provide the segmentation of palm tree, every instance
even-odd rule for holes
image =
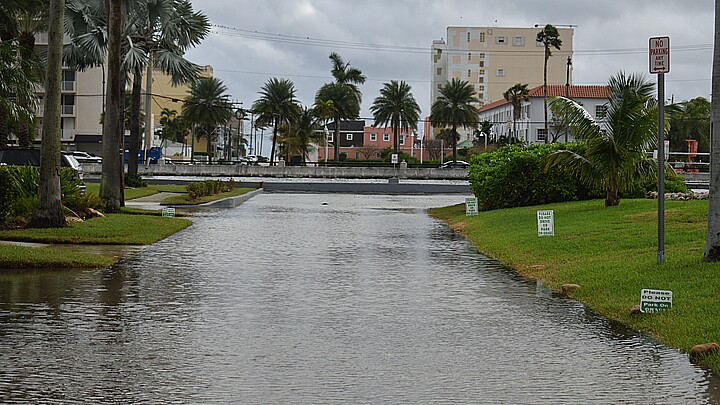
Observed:
[[[146,138],[150,139],[151,119],[152,70],[156,68],[171,76],[173,84],[190,83],[196,79],[201,68],[184,57],[185,51],[199,44],[209,32],[209,20],[202,13],[193,11],[191,3],[186,0],[157,0],[152,2],[135,1],[128,7],[127,22],[124,27],[124,51],[123,66],[126,72],[133,75],[133,81],[131,103],[130,136],[128,168],[128,174],[137,174],[137,157],[140,144],[140,112],[143,72],[146,68],[145,126]],[[68,33],[72,39],[65,52],[68,65],[81,69],[102,64],[104,59],[105,37],[102,33],[104,29],[104,6],[102,2],[82,0],[70,0],[67,16]]]
[[[318,131],[320,124],[320,120],[313,109],[303,108],[294,123],[283,125],[282,129],[284,133],[282,141],[286,148],[287,157],[300,156],[303,164],[307,161],[308,155],[308,148],[311,144],[320,142],[324,134]]]
[[[557,28],[550,24],[548,24],[536,35],[536,42],[544,44],[544,73],[543,80],[544,110],[544,127],[546,136],[545,141],[547,144],[548,136],[548,124],[547,101],[547,66],[549,58],[551,55],[551,46],[559,50],[562,44]]]
[[[704,253],[704,260],[708,262],[720,261],[720,2],[716,0],[715,5],[715,29],[713,58],[712,81],[711,144],[710,146],[711,156],[709,200],[708,221],[708,229],[706,239],[706,245]]]
[[[271,152],[270,157],[270,165],[274,164],[275,153],[278,133],[280,126],[294,121],[298,115],[300,109],[295,94],[296,90],[292,81],[286,79],[270,78],[264,85],[259,93],[262,96],[254,102],[252,108],[257,116],[255,123],[256,127],[264,128],[273,125],[273,135]]]
[[[457,130],[458,126],[468,129],[473,129],[477,127],[478,123],[478,118],[477,109],[471,104],[480,102],[475,96],[475,90],[468,82],[454,78],[449,82],[440,88],[440,95],[431,107],[430,122],[435,127],[445,127],[450,126],[453,134],[452,138],[453,156],[452,154],[453,161],[457,161],[457,143],[459,136]]]
[[[380,96],[375,99],[370,109],[374,115],[375,121],[375,126],[390,124],[393,132],[394,142],[394,152],[397,153],[399,146],[398,137],[400,130],[416,129],[421,110],[411,91],[411,86],[403,81],[399,82],[394,80],[384,84],[384,86],[380,91]]]
[[[66,226],[66,222],[62,207],[61,197],[60,172],[59,173],[61,144],[60,123],[62,60],[63,22],[64,0],[51,0],[49,7],[48,49],[45,89],[46,93],[45,108],[46,113],[42,133],[40,173],[38,188],[38,203],[34,210],[29,226],[41,228],[57,228]]]
[[[517,83],[508,89],[508,90],[502,94],[506,101],[510,102],[513,108],[513,137],[514,139],[512,143],[516,142],[518,139],[517,135],[516,122],[521,116],[521,110],[522,102],[529,101],[529,93],[528,84]]]
[[[667,106],[665,109],[667,113],[670,126],[668,137],[671,142],[671,150],[683,152],[687,150],[685,140],[697,140],[700,144],[698,151],[709,151],[710,129],[711,102],[703,97],[697,97],[691,100]]]
[[[28,119],[33,116],[33,112],[24,104],[19,101],[22,99],[31,99],[35,96],[34,91],[34,81],[29,78],[20,66],[21,62],[17,57],[18,51],[18,46],[17,42],[9,41],[0,41],[0,147],[7,147],[9,131],[8,126],[10,121],[16,122],[23,119]]]
[[[640,182],[657,172],[657,163],[648,157],[648,150],[657,145],[657,111],[653,94],[654,85],[640,75],[627,75],[621,72],[609,79],[608,90],[608,105],[604,129],[576,102],[564,97],[554,97],[550,99],[551,106],[567,124],[570,131],[585,143],[587,148],[584,156],[567,150],[562,150],[550,155],[546,167],[559,166],[566,167],[579,175],[580,180],[592,189],[605,191],[606,195],[605,206],[618,206],[622,192],[633,190]]]
[[[339,156],[340,140],[340,120],[345,119],[353,119],[358,117],[362,100],[362,94],[358,87],[359,84],[364,84],[366,80],[366,76],[362,74],[362,70],[350,66],[349,61],[347,64],[337,53],[333,52],[328,56],[332,63],[331,74],[335,80],[334,83],[326,84],[321,87],[316,94],[316,105],[318,101],[326,102],[332,100],[336,109],[334,117],[335,118],[334,141],[334,156],[337,161]],[[349,98],[347,94],[352,94],[354,99]]]
[[[199,126],[199,130],[198,137],[206,136],[207,140],[207,146],[208,162],[212,162],[212,144],[217,126],[231,120],[233,116],[232,104],[229,100],[229,96],[226,94],[227,88],[220,80],[214,77],[202,77],[192,84],[190,94],[185,100],[182,114],[189,122]]]

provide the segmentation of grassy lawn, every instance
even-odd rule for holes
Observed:
[[[125,199],[129,200],[164,192],[170,192],[183,193],[187,192],[185,186],[181,185],[166,185],[150,184],[146,187],[134,188],[125,188]],[[88,193],[99,195],[100,183],[86,183]]]
[[[114,262],[114,258],[98,255],[79,252],[75,252],[70,255],[64,251],[47,247],[43,248],[29,247],[9,245],[0,245],[0,268],[7,270],[14,269],[35,269],[39,268],[48,269],[91,268],[103,268],[109,266]]]
[[[228,192],[208,196],[204,196],[195,200],[188,199],[190,198],[185,189],[184,194],[167,198],[162,200],[161,204],[166,205],[196,205],[219,200],[225,198],[239,196],[255,190],[255,188],[235,188]]]
[[[541,207],[527,207],[484,212],[474,217],[465,217],[464,204],[431,210],[431,214],[446,221],[451,227],[464,234],[484,253],[497,259],[528,277],[541,280],[545,285],[558,289],[565,283],[579,284],[582,288],[571,293],[572,297],[585,303],[606,317],[617,320],[653,336],[664,343],[687,353],[693,345],[720,340],[720,279],[716,276],[720,271],[720,263],[703,263],[708,206],[708,201],[666,201],[665,264],[657,265],[657,200],[621,200],[620,206],[605,208],[601,200],[546,205]],[[673,309],[654,314],[630,315],[629,309],[640,302],[640,291],[644,288],[673,290]],[[538,237],[536,213],[537,209],[554,209],[555,237]],[[702,364],[720,374],[720,354],[706,357]]]

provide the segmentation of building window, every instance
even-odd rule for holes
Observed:
[[[543,128],[538,128],[537,131],[537,140],[540,141],[545,141],[547,137],[546,134],[547,136],[545,129]]]
[[[388,133],[384,133],[383,136],[383,141],[387,142],[390,141],[390,134]]]
[[[479,67],[483,67],[485,66],[484,64],[484,60],[480,60],[479,63]]]
[[[496,39],[496,43],[499,44],[506,44],[507,40],[505,36],[497,36]]]
[[[484,59],[485,57],[485,53],[480,53],[479,56],[480,59]]]
[[[484,78],[483,76],[479,76],[478,81],[479,83],[483,83],[484,82]]]
[[[485,69],[480,69],[479,71],[479,75],[484,75],[485,73]]]
[[[486,33],[482,32],[480,33],[479,34],[479,41],[481,42],[485,42],[485,34]]]
[[[471,69],[468,69],[467,72],[467,77],[470,77],[471,75]]]
[[[377,139],[377,134],[375,133],[371,133],[370,138],[371,141],[376,141]]]
[[[608,105],[605,104],[601,105],[596,105],[595,110],[595,115],[597,119],[603,119],[606,117],[607,113],[607,106]]]
[[[61,91],[75,91],[75,85],[76,75],[74,70],[62,70],[62,81],[61,86],[62,84]]]
[[[333,132],[329,132],[328,134],[328,138],[327,142],[332,143],[334,138],[334,134]]]
[[[346,140],[351,141],[353,140],[353,134],[349,133],[347,134],[346,135]]]
[[[441,89],[442,88],[442,84],[437,84],[437,89]]]
[[[478,94],[478,98],[481,99],[485,98],[484,97],[484,93],[483,92],[479,92]]]
[[[505,75],[505,70],[503,69],[497,69],[496,74],[497,77],[504,77]]]
[[[471,59],[472,54],[470,53],[468,53],[468,61],[472,60]]]
[[[514,37],[513,40],[513,46],[523,46],[525,45],[525,41],[524,37]]]
[[[468,30],[467,35],[467,42],[470,42],[471,38],[471,34]]]
[[[438,75],[442,75],[442,68],[440,67],[439,66],[436,70],[436,74]]]
[[[399,134],[399,145],[404,145],[405,141],[405,135],[401,134],[400,136]]]
[[[485,90],[485,86],[483,85],[479,85],[478,88],[479,91],[483,91]]]

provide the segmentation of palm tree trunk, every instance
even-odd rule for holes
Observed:
[[[65,5],[63,0],[50,0],[50,7],[48,38],[48,50],[46,76],[45,118],[42,133],[40,174],[38,192],[38,203],[33,213],[29,227],[48,228],[57,228],[66,226],[66,221],[62,209],[60,175],[60,151],[61,147],[60,118],[62,63],[63,17]]]
[[[122,122],[123,110],[122,89],[124,78],[121,69],[122,51],[121,47],[124,4],[125,0],[106,0],[106,8],[108,12],[108,56],[107,60],[108,72],[107,89],[106,93],[108,97],[104,124],[102,173],[100,191],[100,196],[105,206],[106,213],[119,213],[123,204],[123,197],[122,174],[123,162],[121,149],[123,134],[123,126]]]
[[[452,142],[453,154],[452,152],[453,161],[457,161],[456,154],[457,156],[457,139],[456,128],[457,130],[456,124],[453,123],[452,128],[452,135],[451,133],[452,138]]]
[[[140,116],[142,92],[142,73],[136,68],[133,77],[133,81],[131,99],[130,126],[130,133],[128,149],[128,167],[127,171],[128,175],[137,175],[139,162],[138,161],[138,157],[140,141]]]
[[[275,151],[276,147],[277,134],[279,123],[279,119],[276,118],[274,121],[273,130],[272,146],[270,156],[270,163],[269,161],[270,166],[273,166],[274,164]]]
[[[340,118],[339,116],[335,118],[335,119],[334,142],[334,156],[333,158],[336,163],[339,162],[340,138]]]
[[[4,111],[0,110],[0,148],[3,148],[7,146],[8,142],[9,131],[8,124],[8,117]]]
[[[711,153],[710,160],[710,176],[708,222],[708,226],[704,256],[704,260],[708,262],[720,261],[720,0],[715,0],[715,30],[713,60],[712,79],[711,135],[710,148]]]

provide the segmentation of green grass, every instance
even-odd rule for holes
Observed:
[[[228,192],[208,196],[204,196],[195,200],[191,200],[186,192],[184,194],[166,198],[162,200],[161,204],[166,205],[196,205],[219,200],[225,198],[239,196],[255,190],[254,188],[235,188]]]
[[[0,240],[49,243],[90,244],[141,245],[151,244],[167,237],[191,225],[192,221],[182,218],[165,218],[156,216],[142,215],[109,214],[106,218],[94,218],[86,221],[74,223],[65,228],[41,229],[21,229],[0,231]]]
[[[69,255],[65,251],[48,247],[44,247],[40,248],[9,245],[0,245],[0,268],[7,270],[38,269],[38,268],[49,269],[92,268],[103,268],[112,264],[115,260],[111,257],[79,252],[75,252]]]
[[[571,295],[609,318],[617,320],[653,336],[663,343],[686,352],[695,344],[718,341],[720,336],[720,277],[720,263],[704,263],[703,256],[707,224],[708,201],[666,201],[665,264],[657,265],[657,200],[621,200],[620,206],[606,208],[600,200],[545,205],[541,207],[526,207],[483,212],[474,217],[466,217],[463,205],[431,210],[431,214],[446,221],[450,226],[466,235],[483,253],[495,258],[530,278],[542,280],[543,284],[558,289],[562,284],[575,283],[582,287]],[[640,302],[640,291],[644,288],[673,290],[673,307],[670,311],[654,314],[630,315],[629,309]],[[554,209],[555,236],[541,238],[537,236],[537,209]],[[720,374],[720,354],[706,357],[702,364]]]
[[[146,187],[132,188],[125,188],[125,199],[129,200],[147,196],[163,192],[168,192],[183,193],[187,192],[186,188],[182,185],[150,184]],[[86,183],[88,193],[99,195],[100,183]]]

